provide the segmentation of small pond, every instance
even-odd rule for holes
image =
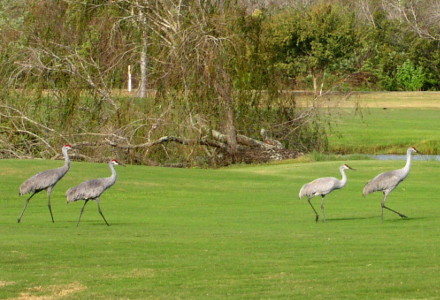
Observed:
[[[379,160],[406,160],[406,155],[383,154],[382,154],[378,155],[369,155],[371,158]],[[440,155],[423,155],[413,154],[413,160],[426,161],[440,161]]]

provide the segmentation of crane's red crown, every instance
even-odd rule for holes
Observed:
[[[64,145],[64,147],[68,147],[72,148],[73,147],[69,144],[65,144],[67,145]]]

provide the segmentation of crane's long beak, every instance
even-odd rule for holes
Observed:
[[[346,164],[345,165],[345,166],[352,170],[356,171],[357,170],[353,168]]]

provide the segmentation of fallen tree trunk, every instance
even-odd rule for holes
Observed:
[[[153,147],[170,143],[175,143],[187,146],[203,146],[216,149],[221,153],[221,159],[224,160],[221,164],[217,158],[217,164],[226,165],[236,162],[255,163],[294,158],[303,154],[302,153],[284,148],[280,142],[263,136],[264,142],[241,134],[237,134],[237,151],[234,157],[229,156],[228,147],[228,140],[226,135],[216,130],[209,130],[210,134],[197,139],[191,139],[175,136],[164,136],[152,141],[139,144],[131,144],[126,141],[123,143],[112,140],[107,137],[103,140],[95,142],[85,141],[72,144],[74,148],[88,147],[107,146],[124,151],[143,149],[148,149]],[[149,163],[156,165],[158,163],[151,162]],[[57,156],[62,157],[58,154]]]

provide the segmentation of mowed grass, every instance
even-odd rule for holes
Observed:
[[[440,109],[440,91],[422,92],[411,92],[405,91],[403,92],[377,92],[355,93],[348,100],[343,103],[343,106],[348,107],[352,107],[356,102],[360,102],[362,106],[373,108],[418,108]]]
[[[313,102],[313,95],[301,95],[297,97],[299,106],[306,106],[311,104],[318,105],[325,109],[326,117],[329,112],[332,125],[328,135],[329,145],[329,152],[333,153],[348,154],[358,153],[369,154],[404,154],[409,146],[414,146],[425,154],[440,154],[440,92],[373,92],[369,93],[354,93],[349,96],[344,94],[332,94]]]
[[[440,109],[417,109],[395,108],[384,109],[378,108],[363,108],[362,114],[356,113],[352,110],[348,109],[341,109],[339,117],[332,131],[328,136],[329,142],[329,151],[339,153],[394,154],[406,154],[406,149],[410,146],[415,146],[422,154],[440,154]]]
[[[26,199],[17,195],[20,183],[38,171],[62,165],[62,161],[22,160],[0,160],[2,191],[0,198],[0,298],[7,299],[326,299],[438,299],[440,295],[438,283],[440,279],[440,188],[439,184],[440,162],[414,162],[410,176],[389,197],[388,205],[410,217],[406,221],[386,210],[383,224],[380,219],[380,193],[363,198],[361,193],[364,183],[380,172],[401,167],[403,161],[353,161],[347,162],[358,171],[347,172],[350,181],[346,187],[329,195],[326,200],[327,223],[315,223],[313,211],[305,200],[298,200],[297,195],[302,184],[322,176],[340,176],[338,169],[341,161],[232,167],[218,170],[178,169],[138,166],[120,167],[118,181],[101,199],[102,209],[111,226],[107,227],[99,214],[95,203],[88,204],[79,227],[76,223],[83,202],[66,204],[64,191],[83,180],[110,174],[106,164],[73,163],[71,170],[55,188],[52,199],[55,224],[51,223],[45,192],[33,197],[20,225],[16,222]],[[319,212],[320,198],[312,201]]]
[[[361,107],[372,108],[415,108],[440,109],[440,91],[424,92],[363,92],[341,93],[324,94],[324,96],[319,98],[314,101],[314,96],[309,93],[296,93],[295,99],[298,107],[308,106],[313,103],[320,106],[351,108],[357,108]]]

